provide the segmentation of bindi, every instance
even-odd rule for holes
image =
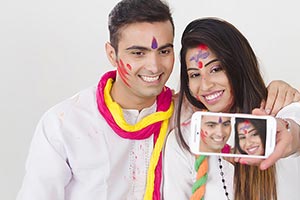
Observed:
[[[153,49],[157,49],[158,48],[158,44],[156,39],[157,38],[153,37],[151,47]]]

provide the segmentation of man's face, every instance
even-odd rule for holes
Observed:
[[[164,22],[144,23],[136,23],[125,26],[120,31],[118,48],[118,52],[114,52],[115,56],[112,63],[117,67],[117,78],[114,87],[119,87],[118,91],[125,95],[121,96],[130,96],[130,100],[137,101],[145,100],[145,101],[149,100],[153,101],[162,90],[172,71],[174,62],[173,41],[173,29],[170,21]]]
[[[230,117],[209,116],[202,116],[201,123],[201,140],[200,149],[201,151],[210,152],[221,152],[222,149],[226,143],[230,135],[231,131],[231,122]]]

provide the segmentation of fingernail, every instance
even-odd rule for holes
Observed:
[[[240,164],[244,165],[249,164],[247,162],[242,160],[241,162],[240,160]]]

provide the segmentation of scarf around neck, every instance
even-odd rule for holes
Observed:
[[[147,176],[146,191],[144,196],[144,200],[156,199],[160,200],[160,189],[162,173],[162,157],[161,153],[165,140],[167,134],[168,120],[172,116],[173,110],[172,93],[170,89],[166,87],[164,89],[157,97],[157,111],[145,117],[140,121],[132,126],[125,121],[122,109],[119,104],[113,101],[110,95],[111,88],[116,76],[116,71],[110,71],[103,75],[99,82],[96,94],[98,109],[101,114],[116,134],[125,139],[140,140],[148,138],[154,133],[154,148],[150,160]]]

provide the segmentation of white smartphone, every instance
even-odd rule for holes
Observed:
[[[262,158],[266,158],[274,151],[276,139],[276,121],[274,117],[270,116],[260,116],[248,114],[218,113],[197,111],[193,115],[191,121],[191,135],[189,143],[190,148],[193,153],[199,155],[217,155],[231,157],[243,157]]]

